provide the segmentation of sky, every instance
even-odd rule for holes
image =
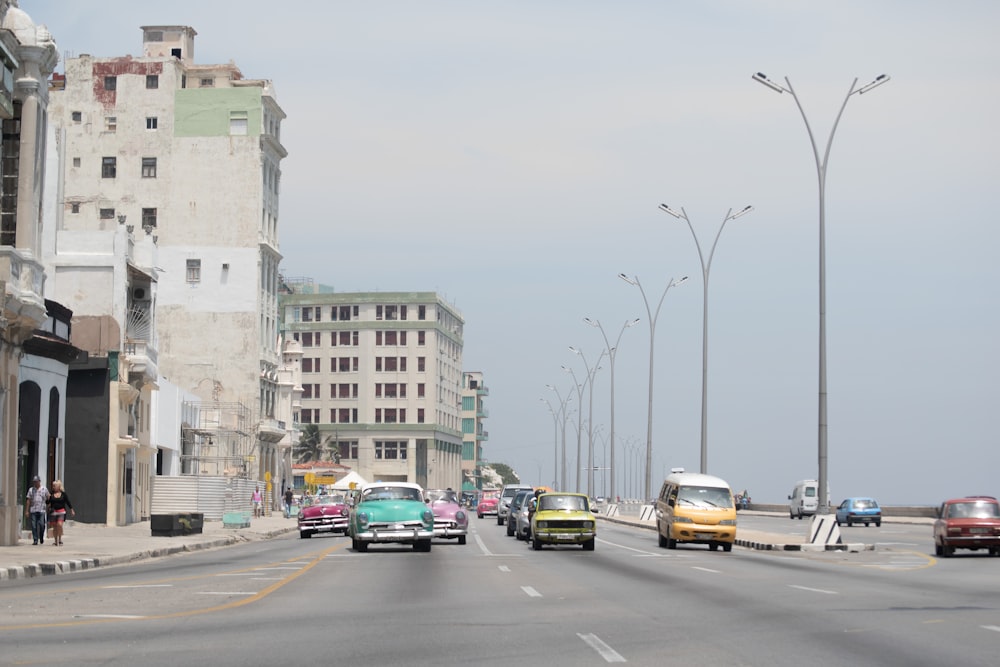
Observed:
[[[818,476],[819,202],[817,167],[805,124],[791,93],[778,94],[750,78],[757,71],[796,92],[822,157],[839,109],[848,100],[832,141],[826,172],[826,309],[829,483],[831,500],[868,494],[885,504],[936,504],[948,496],[1000,493],[1000,445],[991,411],[1000,409],[999,224],[992,196],[1000,175],[1000,4],[993,2],[747,0],[743,2],[588,1],[426,2],[173,2],[21,0],[21,8],[50,30],[64,55],[140,55],[142,25],[192,25],[198,64],[236,62],[246,78],[272,79],[284,120],[280,236],[284,276],[310,277],[339,291],[437,291],[465,317],[464,368],[484,372],[488,393],[484,458],[508,464],[528,483],[552,484],[562,421],[549,413],[565,404],[569,487],[586,459],[592,423],[595,466],[609,467],[611,373],[601,332],[583,319],[599,320],[615,348],[614,383],[617,496],[642,495],[650,402],[652,406],[652,490],[673,466],[698,472],[701,452],[703,272],[689,226],[657,208],[662,203],[687,213],[706,260],[728,211],[754,210],[725,224],[713,254],[708,284],[707,469],[764,504],[784,502],[795,481]],[[610,472],[597,470],[593,495],[610,494]],[[846,95],[884,73],[890,82],[862,95]],[[620,273],[639,280],[642,290],[617,278]]]

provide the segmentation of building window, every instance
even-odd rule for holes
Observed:
[[[141,171],[142,178],[156,178],[157,174],[157,158],[153,157],[144,157],[142,160],[142,173]]]
[[[424,357],[419,357],[417,358],[418,362],[418,369],[417,367],[418,372],[425,372],[425,365],[426,358]]]
[[[101,208],[99,211],[99,215],[100,219],[114,219],[115,215],[115,208]]]
[[[200,87],[214,87],[214,78],[200,78]]]
[[[147,75],[146,77],[145,84],[147,89],[158,89],[158,75]]]
[[[418,308],[418,319],[421,320],[425,320],[426,318],[426,306],[424,305],[419,305]]]
[[[71,206],[71,213],[76,214],[78,214],[80,210],[80,204],[78,203],[72,203]]]
[[[142,226],[144,229],[149,228],[155,228],[157,225],[157,208],[142,208]]]
[[[425,397],[425,383],[418,383],[417,386],[417,395],[420,399]]]
[[[113,133],[116,132],[117,126],[117,116],[106,116],[105,119],[105,131]]]
[[[158,126],[158,117],[146,117],[146,130],[156,130]]]
[[[425,413],[423,408],[418,408],[417,411],[417,423],[425,423]]]
[[[375,441],[374,445],[375,451],[375,460],[406,460],[407,456],[406,441]],[[386,421],[386,423],[395,423],[395,416],[393,416],[393,422]]]
[[[234,135],[243,136],[248,134],[248,117],[246,112],[230,112],[230,135]]]
[[[399,371],[402,372],[406,372],[407,368],[407,363],[406,365],[407,358],[405,357],[400,357],[399,360]]]
[[[80,111],[72,111],[71,114],[72,121],[78,123],[82,121],[82,112]]]
[[[426,332],[421,330],[422,331],[418,331],[418,346],[424,346],[426,342]]]
[[[199,283],[201,278],[201,259],[186,259],[186,281],[189,283]]]
[[[74,157],[72,161],[73,167],[77,168],[81,167],[81,158],[79,157]]]
[[[116,178],[116,157],[102,157],[102,178]]]
[[[340,456],[341,460],[350,459],[356,460],[358,457],[358,442],[354,440],[352,441],[340,441],[338,444]],[[340,419],[338,423],[352,423],[345,419]]]
[[[406,320],[407,318],[407,307],[406,305],[402,305],[398,308],[400,308],[400,319],[402,320]]]
[[[117,78],[114,76],[105,76],[103,82],[104,90],[111,91],[115,91]]]

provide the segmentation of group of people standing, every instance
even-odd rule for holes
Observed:
[[[62,486],[61,480],[53,480],[51,492],[42,485],[41,480],[38,476],[34,476],[26,497],[25,512],[30,521],[34,546],[45,542],[46,523],[52,535],[54,545],[58,546],[63,544],[62,540],[64,523],[67,515],[75,516],[75,511],[69,498]]]

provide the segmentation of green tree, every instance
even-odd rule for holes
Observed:
[[[316,424],[307,424],[301,429],[299,441],[295,447],[295,451],[297,462],[301,463],[322,461],[325,448],[325,443]]]
[[[490,466],[501,478],[504,484],[515,484],[520,483],[521,480],[511,467],[506,464],[493,462]]]

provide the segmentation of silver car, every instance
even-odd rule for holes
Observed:
[[[512,507],[512,513],[508,523],[513,523],[513,534],[519,540],[530,540],[531,534],[531,517],[535,509],[536,497],[534,493],[529,493],[524,499],[517,512],[513,512],[513,504]]]
[[[525,503],[531,498],[533,493],[531,489],[520,489],[515,494],[508,509],[507,525],[506,532],[507,536],[514,536],[517,526],[517,519]]]

